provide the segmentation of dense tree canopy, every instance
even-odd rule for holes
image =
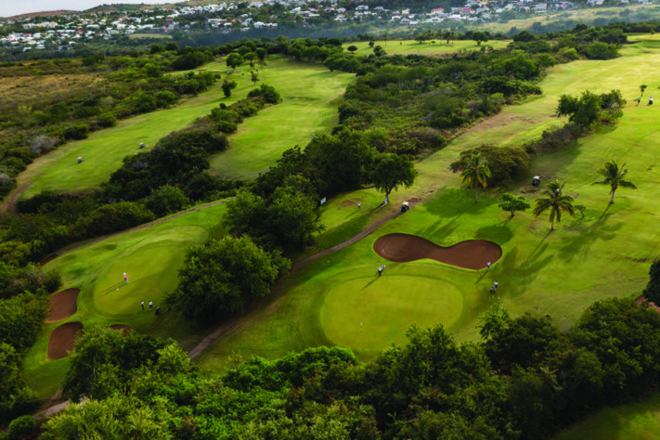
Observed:
[[[245,302],[250,299],[262,297],[270,292],[270,288],[280,275],[288,269],[290,263],[277,252],[266,252],[253,243],[248,236],[237,238],[227,237],[221,240],[213,240],[204,245],[192,245],[187,249],[184,266],[180,271],[178,288],[167,297],[166,302],[182,313],[188,319],[203,324],[218,322],[232,312],[242,310]]]

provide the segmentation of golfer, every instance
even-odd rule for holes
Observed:
[[[127,284],[129,282],[128,278],[127,273],[123,273],[124,280]]]
[[[141,307],[143,311],[144,309],[144,302],[142,299],[141,303]]]
[[[489,262],[491,261],[487,262],[487,271],[489,271],[491,266],[491,262]]]
[[[499,283],[496,281],[495,280],[493,287],[494,285],[495,290],[497,290]]]
[[[149,309],[151,310],[153,309],[153,305],[152,301],[149,301]]]

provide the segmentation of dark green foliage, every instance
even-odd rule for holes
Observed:
[[[229,98],[231,95],[231,90],[237,87],[237,83],[234,81],[226,78],[223,83],[222,86],[223,92],[225,96],[225,97]]]
[[[471,36],[472,40],[476,41],[479,46],[482,42],[488,42],[489,40],[489,36],[484,32],[478,31],[474,31]]]
[[[179,287],[167,297],[166,302],[181,312],[188,319],[204,325],[213,323],[233,312],[242,310],[244,303],[248,300],[261,297],[269,293],[271,287],[278,277],[288,269],[290,263],[277,252],[269,253],[256,246],[248,236],[238,238],[227,237],[221,240],[213,240],[205,245],[192,245],[187,250],[184,265],[179,274]]]
[[[660,258],[656,258],[651,265],[649,272],[650,279],[644,291],[644,295],[648,300],[653,302],[656,304],[660,304]]]
[[[37,409],[39,405],[38,396],[26,385],[21,373],[22,367],[22,357],[13,346],[4,342],[0,338],[0,426],[4,427],[13,419],[21,415],[32,412]]]
[[[161,350],[168,346],[171,342],[132,332],[126,335],[119,331],[115,331],[107,327],[99,326],[85,329],[81,338],[77,340],[74,350],[70,357],[70,366],[62,385],[62,393],[77,403],[83,395],[99,399],[103,399],[112,395],[115,389],[126,383],[142,367],[152,365],[158,361]]]
[[[498,205],[503,211],[510,212],[512,218],[513,216],[514,218],[515,212],[519,211],[523,212],[531,207],[526,201],[525,196],[520,196],[516,197],[508,193],[506,193],[501,195],[499,200],[500,204]]]
[[[18,418],[14,420],[9,424],[8,435],[8,440],[21,440],[25,438],[29,438],[34,432],[36,428],[36,422],[33,417],[29,415],[25,415]]]
[[[180,211],[190,202],[181,189],[167,185],[161,187],[154,191],[146,203],[146,207],[158,217],[162,217],[166,215]]]
[[[525,176],[529,171],[531,160],[528,154],[521,147],[499,147],[491,145],[484,145],[461,152],[459,161],[452,163],[450,167],[454,173],[464,168],[469,158],[474,154],[480,154],[487,162],[492,176],[488,180],[489,186],[508,185],[520,178]]]
[[[115,232],[122,231],[151,221],[155,219],[154,214],[142,205],[137,203],[124,201],[99,207],[89,217],[80,219],[75,228],[77,232],[82,238],[102,236]]]
[[[266,103],[270,104],[274,104],[278,103],[281,99],[280,94],[276,91],[274,87],[264,84],[262,84],[259,88],[251,90],[248,94],[248,98],[262,97]]]
[[[406,157],[392,154],[383,154],[378,158],[377,163],[370,177],[375,186],[378,191],[385,193],[385,202],[388,202],[389,196],[392,191],[402,187],[409,188],[414,182],[417,173],[414,168],[414,164]]]
[[[190,70],[202,65],[213,60],[213,54],[202,49],[198,49],[186,48],[187,52],[178,57],[172,62],[171,67],[174,70]]]
[[[618,52],[619,48],[617,44],[609,44],[598,41],[600,42],[592,42],[586,49],[586,54],[589,59],[606,60],[616,58],[619,54]]]
[[[78,124],[65,127],[62,132],[62,137],[67,140],[77,140],[86,139],[90,131],[90,126],[86,124]]]
[[[226,64],[230,68],[234,69],[244,63],[243,57],[240,54],[236,53],[231,53],[225,58]]]
[[[557,110],[558,116],[569,116],[569,121],[578,124],[583,127],[590,127],[600,119],[608,121],[618,118],[622,115],[620,109],[625,102],[619,90],[613,90],[608,93],[598,95],[587,90],[582,93],[580,97],[576,97],[569,95],[561,95]]]
[[[43,323],[48,314],[48,309],[49,305],[48,298],[44,295],[37,295],[27,292],[11,298],[0,301],[0,342],[6,343],[12,346],[19,353],[23,353],[32,346],[40,334],[43,327]]]
[[[516,42],[529,42],[533,41],[536,37],[528,31],[522,31],[517,34],[513,36],[513,41]]]

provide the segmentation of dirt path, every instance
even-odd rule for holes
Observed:
[[[289,274],[305,266],[315,260],[337,251],[355,243],[368,235],[383,224],[401,215],[402,211],[398,211],[378,221],[369,226],[353,237],[339,244],[310,256],[298,262],[291,267]],[[240,320],[241,316],[235,316],[215,329],[199,344],[188,353],[188,357],[192,359],[201,353],[233,326]]]
[[[377,221],[353,237],[337,245],[308,257],[293,265],[290,270],[289,274],[303,267],[313,261],[355,243],[368,235],[383,224],[401,215],[402,211],[397,211],[384,218]],[[196,357],[206,349],[215,341],[240,321],[242,315],[237,315],[216,328],[194,348],[188,352],[188,357],[192,359]],[[167,221],[185,214],[219,204],[225,201],[220,201],[188,210],[166,219],[164,219],[124,231],[78,244],[57,253],[53,258],[64,254],[76,248],[99,241],[106,238]],[[36,416],[41,417],[48,417],[55,414],[69,406],[71,402],[67,401],[48,408],[38,413]]]
[[[14,194],[11,198],[7,207],[7,208],[11,215],[18,217],[19,215],[18,211],[16,207],[16,203],[21,194],[33,183],[28,183],[19,188]]]
[[[133,231],[142,229],[164,223],[190,213],[221,204],[227,200],[221,200],[186,210],[169,217],[161,219],[125,230],[77,243],[61,250],[49,256],[40,262],[41,267],[42,266],[56,258],[78,248],[101,241],[106,239]]]

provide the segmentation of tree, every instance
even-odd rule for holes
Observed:
[[[282,244],[291,244],[301,249],[306,245],[312,243],[314,234],[325,229],[319,222],[319,215],[314,211],[318,203],[296,188],[289,186],[277,188],[267,209],[269,229],[277,236]]]
[[[257,82],[259,82],[259,73],[255,71],[251,71],[251,81],[256,85]]]
[[[628,172],[624,164],[620,167],[614,160],[610,160],[597,172],[604,177],[604,180],[592,183],[595,184],[608,184],[611,188],[610,194],[611,194],[610,204],[614,203],[614,196],[618,187],[637,189],[637,187],[631,182],[623,179]]]
[[[235,81],[231,80],[225,79],[222,85],[222,89],[225,96],[225,97],[229,98],[231,95],[231,90],[237,87],[237,83]]]
[[[535,202],[536,205],[533,211],[534,216],[538,217],[546,211],[550,210],[549,220],[551,223],[550,231],[554,231],[554,221],[561,222],[561,213],[566,212],[571,216],[574,216],[573,197],[563,194],[564,184],[560,184],[557,180],[549,183],[542,194],[542,197],[538,198]]]
[[[263,48],[258,48],[255,52],[259,60],[263,63],[267,54],[267,50]]]
[[[369,41],[369,43],[368,43],[370,48],[373,48],[375,44],[375,42],[373,41]]]
[[[177,212],[181,210],[190,202],[183,192],[180,188],[166,185],[159,188],[152,193],[151,197],[147,200],[146,205],[149,210],[155,213],[157,217],[162,217],[171,213]]]
[[[417,173],[412,162],[405,156],[401,156],[394,154],[388,153],[380,156],[379,160],[374,170],[371,174],[371,180],[374,184],[377,190],[385,193],[385,198],[384,203],[388,203],[390,194],[393,190],[397,190],[401,186],[408,188],[413,184]]]
[[[206,325],[217,322],[224,316],[243,309],[243,304],[249,299],[262,297],[270,292],[270,288],[281,274],[288,270],[290,262],[277,252],[268,253],[259,247],[246,235],[239,238],[227,237],[221,240],[213,240],[204,245],[192,245],[187,249],[183,267],[179,273],[179,285],[176,290],[167,296],[166,302],[182,312],[184,318]]]
[[[473,32],[472,33],[472,40],[476,41],[479,46],[482,42],[486,42],[490,41],[488,36],[485,32],[479,31],[475,31]]]
[[[654,302],[656,305],[660,305],[660,256],[653,261],[649,270],[649,275],[650,279],[643,293],[647,300]]]
[[[510,212],[513,219],[516,211],[520,211],[522,212],[531,207],[526,201],[524,197],[520,196],[516,197],[508,193],[503,193],[499,200],[501,204],[497,205],[504,211]]]
[[[227,66],[235,70],[236,68],[237,67],[241,65],[244,61],[243,57],[240,54],[236,53],[232,53],[227,56],[225,60]]]
[[[351,45],[347,47],[347,49],[351,54],[355,54],[353,53],[358,50],[357,46],[353,45]]]
[[[488,166],[488,162],[482,158],[480,154],[473,154],[466,162],[466,164],[461,173],[462,180],[462,184],[469,187],[475,191],[475,203],[478,203],[478,188],[479,184],[485,189],[487,185],[487,179],[491,176],[491,172]]]
[[[640,97],[644,95],[643,94],[645,90],[647,87],[647,85],[640,85],[640,93],[641,91]]]
[[[598,120],[601,107],[601,97],[587,90],[583,92],[580,98],[568,95],[561,95],[557,111],[558,116],[569,116],[569,121],[579,124],[584,127],[588,127]]]
[[[450,40],[453,40],[455,36],[454,32],[447,30],[449,31],[444,32],[443,37],[445,40],[446,38],[446,44],[449,45]]]
[[[373,50],[374,54],[378,57],[384,56],[386,55],[386,51],[379,45],[378,45],[373,48]]]

